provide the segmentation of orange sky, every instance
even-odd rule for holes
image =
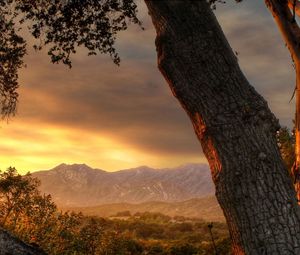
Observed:
[[[49,169],[61,163],[85,163],[91,166],[111,171],[143,165],[155,167],[170,167],[190,162],[206,162],[188,119],[170,91],[156,67],[156,56],[154,42],[155,34],[143,4],[140,2],[140,16],[144,23],[145,32],[134,26],[119,36],[117,47],[122,59],[120,67],[115,66],[107,56],[87,57],[85,50],[80,50],[73,60],[73,67],[70,71],[65,65],[51,65],[46,52],[35,53],[30,50],[26,60],[27,67],[20,72],[20,100],[18,114],[7,123],[2,121],[0,125],[0,169],[3,170],[10,166],[14,166],[21,172]],[[249,80],[268,101],[272,109],[284,125],[290,125],[293,114],[293,104],[288,103],[295,83],[289,55],[269,14],[261,1],[253,0],[237,5],[230,3],[218,8],[217,14],[234,50],[239,51],[239,61]]]

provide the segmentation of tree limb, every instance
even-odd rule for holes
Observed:
[[[296,15],[300,17],[300,2],[297,0],[288,0],[288,7],[292,10],[294,10]]]
[[[295,63],[296,67],[300,65],[300,47],[299,49],[300,41],[300,29],[298,25],[294,20],[293,14],[290,10],[290,3],[294,4],[294,0],[288,0],[288,2],[283,1],[269,0],[265,0],[266,5],[272,14],[281,32],[287,46],[291,54],[292,59]],[[295,11],[300,10],[299,4],[297,4],[295,10]],[[298,10],[297,8],[298,5]]]

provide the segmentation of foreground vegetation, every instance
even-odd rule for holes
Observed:
[[[38,190],[40,182],[29,174],[22,176],[18,174],[15,168],[10,168],[4,172],[0,172],[0,222],[2,227],[8,230],[24,241],[40,247],[49,254],[83,254],[124,255],[130,254],[181,255],[204,254],[230,254],[230,244],[227,228],[224,223],[208,223],[199,219],[191,219],[178,216],[173,218],[159,213],[137,213],[133,216],[128,212],[121,212],[110,218],[105,218],[85,216],[81,213],[67,212],[60,212],[49,195],[41,195]]]
[[[58,210],[50,195],[42,195],[38,190],[40,182],[29,174],[22,176],[18,174],[15,168],[10,168],[4,172],[0,172],[0,226],[6,229],[27,243],[40,247],[49,254],[100,255],[177,255],[215,254],[222,255],[230,254],[230,241],[226,225],[222,223],[209,223],[199,219],[186,218],[181,216],[171,217],[158,213],[145,212],[132,214],[128,211],[120,212],[109,218],[85,216],[81,213],[65,212]],[[277,141],[287,169],[291,169],[294,161],[293,149],[295,140],[294,134],[284,127],[278,132]]]

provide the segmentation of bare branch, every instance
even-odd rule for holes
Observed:
[[[294,18],[292,13],[289,7],[289,3],[283,1],[269,0],[265,0],[266,5],[272,14],[281,32],[287,46],[291,54],[293,61],[295,62],[296,68],[300,65],[300,29],[296,22],[294,22]],[[294,4],[294,0],[287,0],[290,1]],[[297,8],[294,9],[297,11]]]
[[[300,2],[297,0],[288,0],[288,6],[292,11],[293,9],[293,13],[294,13],[298,16],[300,17]]]

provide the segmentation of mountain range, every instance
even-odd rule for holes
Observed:
[[[189,164],[170,169],[155,169],[145,166],[113,172],[109,172],[99,169],[94,169],[84,164],[61,164],[52,169],[35,172],[31,175],[41,180],[41,192],[52,195],[54,201],[59,205],[65,207],[79,207],[96,206],[105,204],[120,203],[130,203],[135,204],[153,201],[168,202],[181,202],[187,200],[206,197],[214,195],[214,188],[208,166],[204,164]]]

